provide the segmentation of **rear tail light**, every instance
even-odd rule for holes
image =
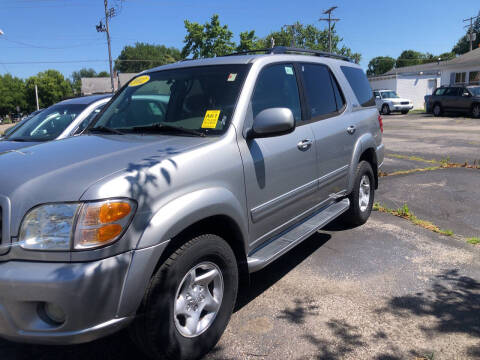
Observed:
[[[378,115],[378,120],[381,132],[383,133],[383,120],[381,115]]]

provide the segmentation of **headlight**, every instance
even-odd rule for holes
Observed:
[[[20,246],[25,249],[36,250],[64,251],[90,249],[110,244],[116,241],[128,226],[136,210],[136,205],[132,200],[121,199],[94,202],[78,203],[52,204],[39,206],[29,211],[25,217],[21,225],[19,239]]]

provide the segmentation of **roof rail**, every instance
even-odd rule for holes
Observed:
[[[276,47],[261,49],[257,49],[239,52],[233,53],[225,56],[230,56],[252,54],[258,53],[273,54],[306,54],[314,56],[334,58],[350,62],[353,62],[349,57],[342,55],[327,52],[316,50],[300,48],[280,46],[274,46]]]

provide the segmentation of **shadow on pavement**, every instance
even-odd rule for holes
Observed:
[[[385,306],[375,311],[377,313],[391,313],[397,318],[406,318],[416,321],[420,330],[430,339],[447,333],[452,334],[465,333],[480,340],[480,282],[470,277],[460,275],[457,269],[446,270],[434,277],[432,285],[424,292],[404,296],[394,297],[388,300]],[[353,352],[360,347],[368,348],[370,344],[384,343],[389,350],[382,354],[372,355],[372,358],[379,360],[394,360],[412,357],[427,358],[434,355],[434,350],[420,349],[399,349],[393,340],[398,336],[398,329],[394,330],[396,334],[388,334],[381,330],[372,336],[367,337],[363,334],[361,328],[350,324],[344,320],[332,318],[323,324],[329,334],[324,339],[308,331],[301,336],[316,348],[315,359],[341,359]],[[277,318],[285,320],[293,324],[304,324],[306,316],[318,316],[317,307],[310,302],[300,299],[296,299],[294,308],[285,308]],[[480,356],[480,341],[478,345],[464,349],[469,357],[476,358]],[[429,319],[433,316],[435,321],[421,319]],[[379,329],[383,327],[380,323]]]

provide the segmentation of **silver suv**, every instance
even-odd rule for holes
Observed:
[[[382,124],[367,78],[359,66],[333,54],[277,47],[258,55],[244,54],[171,64],[143,72],[118,92],[88,127],[84,135],[30,147],[0,155],[0,225],[0,337],[20,342],[58,344],[89,342],[129,326],[133,339],[151,358],[195,359],[214,347],[228,323],[239,292],[248,282],[250,273],[262,269],[337,217],[350,224],[361,225],[368,220],[378,182],[377,172],[383,161]]]

